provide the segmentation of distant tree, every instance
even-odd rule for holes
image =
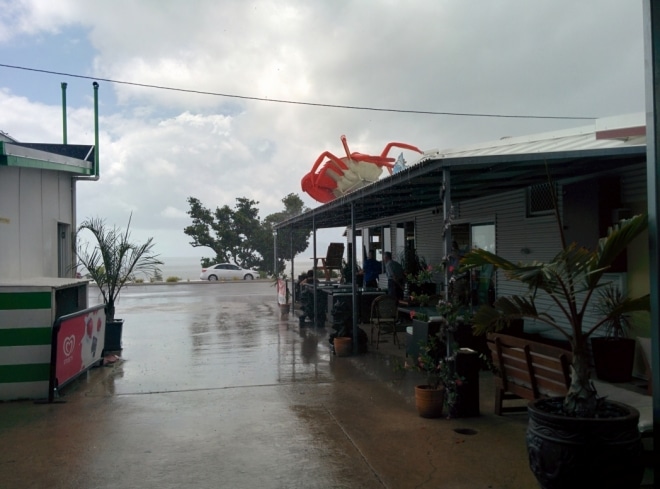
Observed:
[[[256,268],[273,274],[273,261],[274,241],[273,230],[276,223],[299,214],[306,209],[302,201],[296,194],[290,194],[281,200],[285,207],[283,211],[269,215],[262,222],[258,216],[257,202],[246,198],[237,198],[234,210],[226,205],[213,211],[204,207],[200,201],[192,196],[187,199],[190,206],[188,213],[194,222],[184,229],[184,233],[194,239],[189,243],[194,247],[209,247],[216,253],[214,258],[202,258],[201,263],[203,267],[213,263],[228,262],[247,268]],[[309,231],[282,230],[278,234],[278,272],[283,265],[283,259],[290,259],[292,238],[294,256],[308,247]]]
[[[204,207],[199,200],[193,197],[189,197],[188,202],[190,206],[188,213],[193,221],[192,225],[185,228],[183,232],[194,239],[189,243],[194,247],[209,247],[216,253],[213,259],[202,258],[202,266],[207,266],[214,262],[229,262],[246,268],[259,267],[263,258],[251,244],[258,234],[262,232],[255,201],[244,198],[237,198],[235,208],[231,209],[228,205],[218,208],[213,212],[209,209]]]

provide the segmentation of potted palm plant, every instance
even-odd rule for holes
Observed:
[[[615,317],[635,311],[650,309],[649,295],[637,298],[624,298],[614,307],[603,309],[593,324],[585,327],[584,319],[598,290],[605,286],[601,280],[613,262],[647,227],[647,216],[639,215],[616,224],[593,250],[566,243],[562,224],[555,204],[555,216],[559,231],[562,248],[551,261],[516,264],[485,250],[474,249],[462,258],[461,265],[468,268],[490,264],[502,271],[507,279],[517,281],[526,286],[528,294],[499,297],[493,305],[483,305],[477,310],[473,320],[475,333],[501,330],[513,319],[529,319],[550,325],[564,337],[572,349],[571,383],[566,396],[562,398],[539,399],[530,403],[528,408],[529,420],[527,439],[530,466],[542,488],[569,487],[638,487],[643,474],[640,437],[638,429],[639,412],[631,407],[599,397],[590,378],[590,366],[587,342],[592,334],[612,321]],[[544,310],[536,303],[541,294],[556,306],[551,310]]]
[[[79,241],[76,250],[76,254],[81,263],[87,270],[89,275],[99,288],[105,305],[106,318],[105,351],[117,351],[122,349],[121,340],[123,325],[123,319],[115,319],[115,303],[121,290],[128,281],[132,280],[136,274],[144,274],[149,276],[160,273],[159,266],[163,264],[153,252],[153,238],[149,238],[144,244],[137,244],[131,241],[130,234],[131,214],[125,232],[114,226],[110,227],[101,218],[91,218],[82,222],[78,228],[77,239],[81,237],[83,232],[91,234],[93,241],[83,243]]]

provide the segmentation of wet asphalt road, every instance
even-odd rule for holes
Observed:
[[[299,328],[296,318],[280,319],[275,300],[275,290],[268,281],[227,283],[130,286],[117,304],[117,316],[125,319],[121,360],[113,366],[95,369],[63,392],[64,403],[49,405],[20,402],[0,404],[0,489],[29,488],[343,488],[459,488],[518,488],[537,487],[527,466],[524,439],[526,420],[488,416],[463,420],[429,420],[417,417],[414,406],[397,389],[411,393],[416,379],[405,377],[387,357],[367,354],[351,358],[333,357],[327,339],[331,328]],[[480,434],[469,438],[455,433],[456,427],[467,427]],[[90,287],[90,306],[97,302],[95,287]]]

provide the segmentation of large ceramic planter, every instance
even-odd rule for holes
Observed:
[[[636,343],[634,339],[630,338],[612,338],[600,337],[591,339],[593,357],[596,374],[599,379],[614,383],[623,382],[630,382],[632,378],[632,374]]]
[[[443,412],[445,393],[444,387],[436,389],[428,385],[419,385],[415,387],[415,402],[418,413],[421,417],[428,418],[436,418],[442,416]]]
[[[530,466],[542,489],[565,489],[590,487],[602,489],[607,488],[638,488],[642,479],[644,470],[640,435],[638,430],[639,412],[630,406],[612,401],[604,401],[615,417],[591,418],[568,417],[560,414],[553,414],[553,407],[560,405],[563,398],[551,398],[532,401],[528,407],[529,421],[527,433],[527,444]]]
[[[113,321],[106,321],[105,333],[105,337],[104,352],[111,351],[122,351],[122,335],[124,320],[122,319],[116,319]]]
[[[335,337],[333,341],[334,348],[336,356],[343,357],[350,356],[352,352],[352,338],[348,337]]]

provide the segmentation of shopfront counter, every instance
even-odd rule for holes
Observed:
[[[58,318],[87,308],[88,281],[71,278],[34,277],[28,279],[0,280],[0,344],[4,345],[0,357],[0,400],[31,399],[45,399],[49,397],[49,389],[53,340],[53,327]],[[71,340],[64,346],[71,347]]]

